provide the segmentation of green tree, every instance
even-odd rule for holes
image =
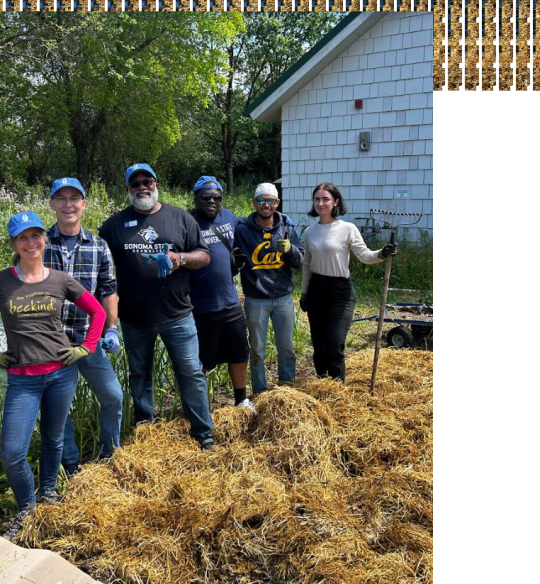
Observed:
[[[226,55],[220,47],[231,42],[243,25],[241,14],[231,14],[71,13],[12,13],[0,15],[0,58],[5,66],[0,77],[5,95],[0,101],[0,118],[3,136],[0,140],[15,150],[10,156],[13,160],[22,155],[28,157],[26,180],[33,183],[42,178],[53,157],[63,154],[57,162],[68,159],[67,152],[72,148],[77,177],[86,185],[91,177],[110,172],[108,165],[98,168],[95,161],[112,161],[123,166],[136,160],[155,161],[164,149],[179,140],[182,131],[174,108],[179,99],[189,103],[205,103],[222,81],[219,72],[226,69]]]
[[[259,153],[265,150],[271,179],[278,178],[280,158],[280,128],[270,124],[256,124],[244,114],[245,109],[305,53],[310,49],[331,29],[339,22],[343,14],[319,12],[315,13],[244,13],[245,30],[224,44],[228,67],[221,73],[225,80],[214,93],[212,102],[185,111],[184,115],[208,140],[214,148],[220,147],[223,161],[223,173],[229,195],[234,192],[234,171],[236,166],[253,159],[253,137],[257,139]]]

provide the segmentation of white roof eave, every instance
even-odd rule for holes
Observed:
[[[269,122],[281,122],[281,107],[335,59],[338,55],[342,53],[377,22],[384,16],[385,12],[365,12],[355,19],[322,48],[254,110],[249,114],[254,121]]]

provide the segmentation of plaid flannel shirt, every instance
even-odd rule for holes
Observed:
[[[114,272],[114,264],[111,253],[107,244],[103,239],[82,228],[73,251],[69,254],[56,223],[47,232],[49,239],[44,255],[44,263],[46,267],[66,272],[81,284],[87,291],[96,296],[98,300],[117,292],[117,284]],[[69,301],[65,301],[62,313],[62,322],[66,333],[72,345],[80,345],[85,338],[89,325],[89,316]]]

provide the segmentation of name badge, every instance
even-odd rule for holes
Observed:
[[[138,221],[136,220],[131,220],[133,221],[125,222],[124,225],[125,228],[134,227],[138,225]]]

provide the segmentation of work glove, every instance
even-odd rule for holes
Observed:
[[[106,332],[103,343],[102,342],[102,347],[106,352],[114,354],[118,353],[121,349],[118,332],[115,328],[109,328]]]
[[[148,264],[158,263],[158,278],[164,278],[172,273],[173,264],[170,258],[168,257],[169,245],[170,244],[166,243],[163,252],[155,254],[146,254],[144,253],[140,255],[148,260]]]
[[[16,359],[11,355],[5,352],[1,353],[0,354],[0,368],[6,369],[12,365],[16,362]]]
[[[243,254],[241,248],[236,247],[231,250],[231,266],[233,275],[237,275],[247,262],[247,258],[245,254]]]
[[[307,312],[307,293],[303,293],[305,294],[301,294],[300,302],[299,303],[300,307],[303,312]]]
[[[380,259],[384,259],[388,257],[389,256],[395,256],[397,253],[397,244],[387,244],[379,251],[379,255],[378,253]]]
[[[62,362],[63,362],[63,366],[69,366],[75,363],[80,359],[90,355],[90,350],[85,347],[81,345],[81,346],[59,349],[58,353]]]
[[[289,239],[278,239],[277,242],[277,251],[285,254],[290,251],[291,247],[292,247],[291,243]]]

